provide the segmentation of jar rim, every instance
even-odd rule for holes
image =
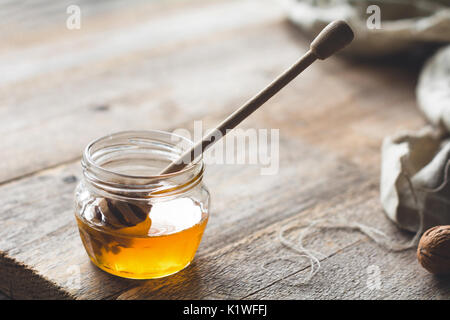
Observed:
[[[158,175],[151,174],[147,175],[138,175],[119,172],[113,169],[107,168],[95,158],[95,153],[116,146],[119,140],[121,142],[120,146],[124,147],[129,140],[129,147],[141,148],[147,150],[158,150],[150,148],[157,142],[163,146],[166,153],[174,155],[177,147],[180,154],[195,144],[191,140],[183,136],[170,132],[159,130],[130,130],[126,131],[119,131],[103,136],[92,141],[85,147],[81,163],[84,173],[85,178],[94,186],[115,193],[114,190],[132,189],[134,191],[143,192],[147,192],[151,191],[162,195],[168,193],[172,193],[173,187],[166,188],[160,182],[176,180],[185,189],[190,189],[189,187],[201,181],[204,170],[204,163],[201,155],[181,170],[169,173]],[[176,144],[174,141],[175,139],[184,144],[182,149],[180,143]],[[115,151],[120,155],[120,151]]]
[[[165,173],[160,175],[134,175],[126,174],[107,169],[98,164],[93,161],[92,156],[90,152],[91,148],[96,144],[102,141],[123,135],[128,134],[137,134],[135,135],[153,133],[167,135],[178,138],[186,142],[192,146],[194,145],[193,141],[187,138],[177,134],[161,130],[127,130],[123,131],[118,131],[101,137],[93,140],[86,146],[83,153],[83,157],[82,162],[91,166],[98,170],[108,174],[112,174],[123,177],[128,178],[161,178],[177,176],[190,171],[197,165],[201,162],[203,166],[202,155],[201,155],[196,159],[185,167],[183,169],[169,173]]]

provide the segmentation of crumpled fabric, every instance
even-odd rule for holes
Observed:
[[[420,109],[423,113],[429,122],[436,126],[441,126],[450,132],[450,44],[437,52],[425,65],[419,79],[416,91],[418,104]]]
[[[437,225],[450,225],[450,116],[450,46],[443,47],[432,57],[428,60],[420,74],[416,91],[419,108],[431,125],[417,132],[408,132],[385,138],[382,148],[382,158],[380,192],[381,203],[388,217],[400,227],[413,232],[420,232]]]
[[[388,217],[403,229],[414,232],[422,232],[435,225],[450,225],[450,140],[447,133],[431,127],[427,127],[417,132],[408,132],[385,138],[382,148],[382,158],[380,192],[381,203]]]
[[[379,56],[396,53],[416,47],[419,43],[438,42],[450,42],[450,0],[380,0],[376,1],[364,0],[284,0],[286,11],[289,19],[305,33],[312,38],[317,35],[320,30],[333,20],[345,20],[352,28],[355,34],[355,40],[347,47],[341,51],[350,55],[365,56]],[[366,9],[371,5],[378,5],[381,13],[381,29],[369,29],[366,22],[371,15]]]

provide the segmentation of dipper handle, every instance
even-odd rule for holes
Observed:
[[[310,50],[306,53],[296,62],[291,67],[286,70],[261,91],[243,105],[220,123],[216,128],[212,130],[199,141],[189,150],[182,154],[179,159],[175,160],[159,173],[166,174],[181,170],[203,153],[208,148],[234,128],[279,91],[308,67],[317,59],[324,60],[338,51],[347,45],[352,41],[354,36],[352,31],[348,24],[343,21],[334,21],[322,30],[310,45]]]
[[[319,59],[323,60],[329,57],[346,46],[351,43],[354,37],[354,33],[350,27],[347,23],[341,20],[337,20],[327,25],[316,37],[313,41],[310,46],[310,51]]]

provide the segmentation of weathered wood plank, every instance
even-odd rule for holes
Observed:
[[[181,9],[187,5],[192,6],[194,1],[196,6],[205,0],[195,0],[182,1],[178,0],[158,1],[132,0],[104,0],[96,1],[82,0],[72,1],[64,0],[58,1],[44,0],[39,2],[35,1],[23,0],[18,1],[14,0],[9,4],[0,3],[0,15],[1,19],[0,26],[2,42],[0,46],[0,52],[6,52],[12,49],[27,48],[45,43],[58,42],[68,38],[77,39],[84,37],[88,34],[116,28],[120,25],[129,25],[145,19],[151,19],[158,17],[160,13],[167,14],[171,11]],[[66,22],[69,15],[66,10],[68,6],[75,4],[81,8],[81,28],[70,32],[66,27]]]
[[[143,285],[128,291],[119,296],[120,299],[205,299],[239,299],[251,296],[253,292],[261,290],[261,288],[270,287],[288,277],[306,269],[304,273],[308,273],[309,262],[297,256],[291,251],[283,247],[276,237],[281,227],[320,218],[345,218],[375,225],[386,229],[395,235],[396,231],[380,211],[378,202],[374,197],[377,192],[376,184],[369,183],[364,186],[359,185],[359,189],[350,188],[329,201],[324,200],[315,207],[292,216],[284,221],[280,220],[221,249],[198,257],[195,264],[181,273],[172,277],[148,282]],[[316,232],[307,237],[308,247],[319,251],[327,257],[333,256],[342,250],[364,239],[364,235],[330,229],[325,232]],[[277,294],[275,289],[268,298],[277,299]],[[298,230],[289,234],[294,240]],[[324,294],[315,298],[327,298],[329,295]],[[305,278],[308,274],[302,274]],[[306,289],[310,288],[309,284]]]
[[[158,51],[165,47],[195,42],[196,40],[247,27],[251,27],[274,19],[278,20],[282,17],[280,9],[266,1],[260,2],[258,10],[254,10],[255,1],[221,1],[213,5],[195,6],[187,10],[181,10],[148,20],[147,16],[140,16],[141,20],[136,20],[131,24],[126,25],[122,23],[114,25],[112,29],[107,23],[100,29],[78,34],[65,28],[65,24],[54,26],[66,35],[59,40],[48,41],[44,38],[41,44],[30,47],[13,48],[0,55],[1,66],[4,71],[2,75],[2,84],[5,85],[44,76],[55,72],[64,73],[75,67],[102,62],[128,56],[139,51]]]
[[[280,175],[264,177],[258,175],[258,168],[237,168],[233,166],[216,168],[215,173],[209,178],[212,185],[214,211],[202,245],[199,251],[199,260],[204,254],[220,252],[224,243],[232,243],[246,238],[247,234],[276,223],[308,208],[326,208],[320,205],[323,200],[339,196],[339,203],[350,197],[345,190],[356,187],[359,192],[359,185],[365,181],[373,179],[380,154],[370,147],[366,148],[363,157],[369,165],[376,165],[365,174],[359,168],[338,154],[349,154],[350,143],[345,149],[337,148],[341,139],[348,140],[355,134],[347,130],[348,122],[334,123],[334,136],[324,135],[322,144],[335,147],[328,150],[321,147],[317,148],[302,141],[314,135],[307,126],[286,126],[293,130],[291,134],[282,136],[280,155],[282,159]],[[10,224],[15,223],[17,216],[23,213],[28,226],[21,226],[17,234],[10,234],[2,244],[2,250],[25,261],[46,275],[52,274],[51,283],[59,283],[63,288],[67,280],[67,268],[73,265],[79,265],[83,276],[82,292],[72,292],[75,297],[99,298],[113,296],[125,289],[136,284],[109,276],[93,267],[87,260],[78,238],[73,221],[71,223],[71,193],[74,185],[64,183],[73,179],[63,179],[75,175],[79,175],[79,168],[77,164],[69,166],[64,166],[24,180],[8,184],[2,187],[3,194],[9,194],[10,202],[6,204]],[[47,265],[46,253],[55,242],[62,251],[61,265]],[[272,124],[264,113],[259,113],[247,123],[251,127],[265,122],[270,128]],[[369,120],[375,116],[371,113],[355,115],[354,121]],[[36,217],[51,216],[50,223],[39,224],[32,219]],[[318,124],[326,120],[328,115],[322,112],[320,117],[315,119]],[[373,215],[383,216],[381,210],[365,210]],[[339,109],[346,100],[338,101],[334,108]],[[383,134],[379,132],[377,137],[368,136],[379,142]],[[373,192],[370,197],[375,204],[378,200],[376,196]],[[311,108],[305,108],[305,114],[309,109],[313,114],[318,110]],[[359,109],[358,100],[353,106],[355,112]],[[275,101],[276,105],[286,106],[283,101]],[[393,116],[400,110],[389,109]],[[217,119],[209,119],[208,123],[214,123]],[[42,189],[47,191],[45,195],[40,194]],[[263,287],[251,287],[257,291]],[[29,212],[30,221],[25,218]],[[40,184],[40,189],[36,189],[36,184]],[[35,240],[32,235],[40,235]],[[65,256],[65,252],[70,252],[70,256]],[[264,257],[272,257],[266,252]],[[54,212],[60,213],[54,218]],[[297,186],[301,181],[301,189]],[[236,264],[241,266],[242,260]]]
[[[428,273],[418,264],[414,249],[398,253],[390,253],[365,239],[354,246],[347,247],[333,256],[323,261],[320,272],[312,280],[308,285],[297,285],[299,279],[308,275],[309,269],[305,269],[287,277],[256,293],[246,296],[247,299],[380,299],[450,299],[450,282],[448,278],[434,276]]]
[[[233,107],[243,96],[243,88],[255,90],[267,81],[268,76],[255,70],[264,70],[266,66],[288,64],[297,56],[298,45],[293,44],[280,55],[274,46],[266,46],[264,32],[271,33],[276,47],[288,43],[279,28],[270,31],[280,18],[280,14],[263,6],[249,19],[241,17],[252,8],[249,3],[234,2],[176,13],[142,24],[128,26],[126,30],[112,30],[109,37],[102,32],[81,38],[78,45],[70,38],[65,40],[66,45],[59,43],[41,44],[42,48],[19,49],[0,55],[0,64],[4,70],[0,92],[0,116],[2,120],[0,145],[4,153],[9,155],[0,165],[0,181],[10,180],[78,157],[83,146],[92,139],[111,131],[142,128],[168,129],[167,120],[171,120],[170,126],[174,127],[190,118],[200,119],[209,112],[219,112],[225,108]],[[20,82],[15,78],[13,84],[8,85],[8,74],[14,77],[20,75],[20,63],[33,66],[24,69],[26,80]],[[199,15],[207,17],[216,16],[223,9],[226,14],[223,19],[198,19]],[[37,153],[41,156],[33,159],[24,155]],[[191,32],[184,31],[185,25],[193,25]],[[127,43],[117,43],[116,38],[120,40],[126,37]],[[130,39],[124,35],[129,33],[136,34]],[[255,27],[266,24],[259,32]],[[36,136],[41,138],[37,141],[28,139]],[[238,37],[233,30],[241,30]],[[110,39],[105,45],[103,38]]]
[[[244,128],[280,128],[280,172],[273,176],[261,176],[256,166],[211,165],[205,178],[212,192],[212,211],[210,220],[194,263],[185,270],[169,278],[147,281],[136,281],[117,278],[100,271],[89,262],[79,239],[73,215],[73,189],[81,174],[78,162],[81,150],[88,141],[111,131],[148,128],[169,130],[181,127],[192,129],[192,120],[204,119],[204,127],[211,127],[290,64],[308,45],[297,31],[282,21],[282,12],[272,1],[197,1],[192,5],[142,4],[123,9],[126,28],[116,19],[122,12],[99,12],[86,21],[86,28],[66,39],[66,31],[43,29],[9,46],[0,44],[0,66],[7,70],[7,58],[19,64],[27,60],[38,65],[15,75],[5,72],[0,90],[0,148],[6,155],[0,165],[0,187],[2,210],[0,217],[0,290],[16,298],[212,298],[387,298],[443,298],[448,292],[448,280],[435,282],[414,265],[414,251],[391,255],[367,242],[362,234],[340,231],[316,232],[307,239],[309,245],[325,254],[322,270],[311,284],[298,290],[288,284],[309,271],[306,261],[272,261],[278,257],[292,254],[275,239],[281,226],[325,216],[337,216],[373,224],[399,240],[407,238],[385,218],[378,202],[378,180],[381,142],[384,136],[400,129],[419,128],[424,122],[416,111],[413,92],[415,71],[407,64],[375,64],[332,59],[315,65],[244,123]],[[379,292],[366,292],[363,285],[366,265],[387,256],[379,265],[386,277],[385,287]],[[344,264],[354,257],[360,266]],[[121,36],[130,32],[134,35],[128,40]],[[123,45],[124,50],[115,48],[114,43]],[[267,271],[260,267],[269,262]],[[318,85],[326,95],[317,92]],[[185,31],[185,23],[193,28]]]
[[[110,276],[92,266],[88,261],[78,236],[72,210],[72,194],[75,180],[72,176],[79,176],[79,164],[52,169],[45,173],[26,179],[11,183],[1,188],[5,198],[5,214],[2,218],[2,225],[0,249],[6,255],[33,268],[40,277],[44,277],[56,287],[62,287],[75,297],[90,298],[104,298],[137,283]],[[320,201],[322,197],[331,198],[341,194],[343,188],[350,188],[357,181],[362,179],[360,173],[331,155],[315,151],[313,147],[296,143],[281,142],[280,148],[283,153],[288,154],[294,150],[301,150],[310,156],[302,160],[299,167],[292,156],[282,163],[283,167],[277,176],[260,176],[258,167],[222,166],[213,166],[206,179],[211,187],[214,209],[199,254],[221,249],[225,243],[232,243],[261,228],[290,216]],[[82,290],[73,290],[67,281],[68,271],[73,266],[78,266],[81,271]],[[323,167],[318,166],[317,171],[311,171],[312,162],[317,156],[325,159]],[[14,287],[22,281],[16,281],[11,290],[16,291],[15,296],[20,296],[25,293],[20,291],[21,287]],[[31,283],[27,288],[26,294],[39,294],[33,292]],[[303,180],[302,188],[298,188],[298,182]],[[0,287],[5,290],[6,284],[1,282]],[[242,179],[247,181],[246,186],[242,185]],[[234,188],[234,193],[230,193],[230,187]],[[323,178],[318,173],[326,173]],[[229,178],[222,183],[224,176]],[[332,162],[333,166],[325,165]],[[37,278],[28,281],[34,282]],[[11,231],[14,227],[16,232]]]

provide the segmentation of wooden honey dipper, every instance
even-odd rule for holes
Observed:
[[[289,68],[261,91],[248,101],[212,130],[190,149],[183,154],[180,158],[174,161],[159,174],[165,174],[175,172],[181,170],[194,160],[216,142],[219,140],[214,138],[220,133],[220,138],[224,136],[260,107],[314,62],[318,59],[323,60],[329,57],[349,44],[353,40],[354,36],[353,31],[346,22],[339,20],[327,25],[312,42],[310,46],[310,50]]]
[[[177,159],[160,172],[160,175],[171,173],[181,170],[193,161],[215,143],[220,139],[215,139],[218,135],[221,139],[225,135],[260,107],[314,62],[318,59],[324,60],[351,43],[354,37],[354,33],[346,22],[339,20],[327,25],[312,42],[308,51],[297,61],[261,91],[234,112],[206,135],[190,149],[185,152]],[[127,221],[127,226],[135,224],[143,216],[140,209],[138,214],[134,214],[130,207],[126,206],[126,210],[122,210],[110,200],[108,204],[111,213],[119,216],[119,220],[123,221]],[[151,207],[149,204],[148,210],[149,212]]]

